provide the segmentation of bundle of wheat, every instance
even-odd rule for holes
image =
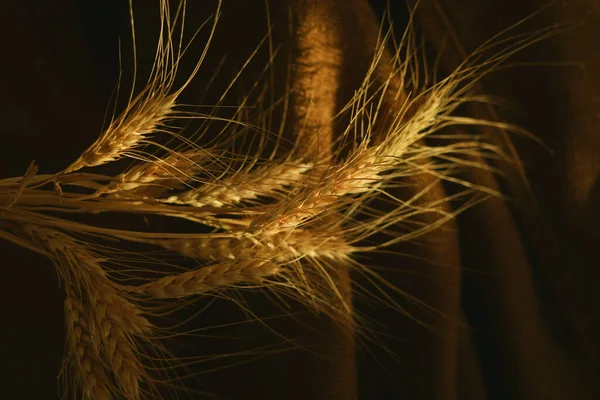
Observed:
[[[494,47],[494,41],[485,44],[450,76],[430,85],[420,84],[413,73],[419,62],[412,30],[396,43],[383,34],[365,79],[344,110],[348,124],[324,149],[314,131],[326,132],[343,113],[300,105],[309,122],[298,128],[293,143],[286,148],[279,132],[261,122],[271,110],[260,104],[253,104],[259,115],[250,115],[245,103],[228,119],[195,112],[177,100],[200,69],[203,55],[182,85],[174,85],[186,46],[182,41],[185,4],[179,5],[174,13],[167,0],[160,0],[160,34],[154,65],[148,84],[135,96],[131,96],[127,107],[73,163],[55,174],[41,175],[33,163],[23,177],[0,179],[0,237],[49,257],[55,264],[66,293],[67,349],[65,360],[66,389],[89,399],[106,399],[121,395],[129,399],[156,398],[161,380],[155,376],[157,354],[168,354],[158,340],[166,331],[150,322],[157,311],[151,304],[179,304],[180,299],[201,295],[226,297],[235,289],[266,290],[298,300],[346,326],[355,327],[360,323],[341,284],[340,271],[351,269],[378,285],[387,285],[374,270],[356,260],[355,254],[372,252],[418,236],[447,222],[456,215],[444,205],[452,198],[428,196],[436,181],[445,180],[460,184],[465,190],[452,197],[463,197],[475,192],[499,195],[493,190],[472,184],[454,175],[460,167],[489,168],[477,161],[483,157],[508,157],[499,149],[476,137],[443,136],[443,129],[453,125],[510,125],[454,115],[458,107],[467,102],[484,100],[471,94],[476,81],[520,48],[548,34],[545,30],[504,42],[495,56],[482,61],[480,55]],[[175,229],[150,232],[89,222],[83,217],[103,213],[117,213],[190,222],[202,233],[182,233]],[[212,141],[186,131],[188,121],[222,121],[226,128]],[[409,177],[429,175],[430,181],[412,198],[399,198],[393,193]],[[438,216],[430,223],[400,235],[393,226],[425,213]],[[117,174],[98,173],[105,164],[117,164],[127,158],[134,163]],[[170,262],[176,253],[197,263],[199,267],[175,266]],[[447,140],[443,145],[428,145],[423,139],[436,135]],[[331,92],[315,86],[308,103]],[[151,250],[128,251],[131,243]],[[312,78],[328,80],[325,69]],[[292,81],[287,96],[294,96],[296,82]],[[214,32],[219,13],[217,9],[211,25]],[[324,55],[307,54],[308,59]]]

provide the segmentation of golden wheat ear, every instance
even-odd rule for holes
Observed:
[[[136,97],[130,97],[129,102],[124,111],[116,118],[111,121],[107,129],[103,131],[98,139],[83,152],[79,158],[65,169],[61,174],[68,174],[85,167],[96,167],[119,159],[125,156],[136,158],[140,157],[135,151],[140,147],[148,144],[151,135],[158,132],[173,133],[168,129],[167,121],[176,116],[176,102],[178,97],[185,89],[197,74],[208,47],[218,19],[220,3],[216,11],[211,32],[203,54],[185,82],[177,88],[173,88],[178,69],[183,53],[182,43],[175,41],[175,27],[179,25],[183,36],[185,1],[181,1],[179,11],[172,18],[169,0],[160,0],[160,33],[152,72],[146,85]],[[135,31],[133,21],[133,6],[130,2],[133,36],[135,42]],[[135,46],[134,42],[134,66],[136,63]]]
[[[65,169],[65,173],[74,172],[84,167],[95,167],[121,158],[131,152],[143,142],[150,134],[154,133],[162,128],[167,118],[172,114],[175,104],[175,95],[169,95],[165,92],[149,95],[143,93],[138,96],[123,114],[113,121],[107,130],[103,132],[99,139],[86,150],[75,162]]]

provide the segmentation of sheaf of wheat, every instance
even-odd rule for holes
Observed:
[[[53,260],[65,291],[66,349],[63,372],[65,392],[84,399],[157,398],[161,380],[154,375],[156,354],[169,354],[158,339],[166,330],[155,322],[156,304],[177,306],[201,296],[226,297],[235,290],[262,290],[290,297],[352,329],[360,322],[344,289],[340,287],[340,276],[350,270],[384,286],[376,272],[355,258],[421,235],[455,217],[442,201],[428,201],[433,185],[426,186],[411,198],[397,198],[395,191],[408,177],[428,176],[431,182],[446,180],[462,185],[465,195],[475,192],[498,194],[484,187],[477,187],[453,174],[461,167],[486,168],[472,159],[506,156],[497,148],[475,137],[450,138],[444,145],[428,145],[425,138],[442,133],[448,126],[499,124],[455,115],[459,105],[478,99],[470,93],[478,80],[523,45],[544,35],[542,31],[508,44],[485,62],[474,55],[448,77],[428,86],[410,85],[413,61],[402,58],[417,52],[409,32],[395,50],[383,34],[368,73],[345,109],[346,123],[328,149],[315,150],[313,129],[327,131],[337,117],[332,110],[311,110],[310,105],[299,106],[316,122],[297,128],[293,141],[284,144],[274,127],[264,125],[266,108],[241,105],[214,140],[208,142],[186,131],[185,122],[218,119],[211,114],[197,113],[177,100],[201,68],[200,63],[181,86],[175,86],[179,63],[185,46],[177,41],[177,27],[183,29],[183,12],[173,12],[167,0],[160,0],[161,28],[154,68],[147,84],[84,152],[62,171],[47,175],[39,174],[34,162],[22,177],[0,179],[0,237],[44,255]],[[165,218],[199,227],[194,234],[176,230],[144,231],[121,226],[107,226],[90,217],[112,213]],[[431,222],[400,235],[393,227],[425,214],[437,216]],[[119,174],[103,174],[103,165],[131,161]],[[247,148],[237,145],[253,135],[261,135],[264,140]],[[220,13],[217,9],[211,22],[213,31]],[[170,261],[174,259],[188,261],[178,266]],[[128,251],[136,246],[150,250]],[[291,82],[290,97],[296,82]]]

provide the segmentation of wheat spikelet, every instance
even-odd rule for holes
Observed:
[[[140,382],[147,376],[137,354],[134,338],[150,333],[150,325],[133,304],[119,295],[108,287],[99,286],[98,289],[89,294],[92,304],[90,308],[93,313],[103,345],[103,352],[110,366],[120,389],[127,398],[140,399]]]

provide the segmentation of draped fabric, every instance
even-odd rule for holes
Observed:
[[[475,1],[424,0],[407,5],[391,1],[390,13],[396,38],[401,36],[408,23],[408,9],[414,7],[414,25],[426,47],[428,69],[442,76],[451,72],[471,52],[489,38],[535,12],[540,13],[505,35],[509,36],[557,25],[557,32],[513,55],[502,68],[484,78],[476,90],[500,100],[498,107],[482,103],[469,104],[464,111],[476,118],[509,122],[525,128],[544,143],[497,128],[476,128],[489,141],[521,160],[513,163],[488,161],[503,174],[475,167],[464,173],[468,181],[503,192],[507,198],[491,197],[467,209],[453,220],[412,242],[396,245],[393,252],[362,257],[361,261],[377,268],[386,279],[400,289],[394,294],[407,313],[352,297],[350,279],[362,284],[346,266],[340,266],[339,283],[342,292],[370,322],[356,334],[324,317],[307,312],[292,303],[293,318],[277,318],[265,324],[240,324],[212,336],[181,339],[178,351],[228,353],[244,348],[235,337],[243,336],[253,348],[292,337],[298,348],[285,352],[236,358],[229,368],[203,371],[202,363],[193,370],[201,375],[185,384],[212,395],[235,399],[589,399],[600,397],[600,301],[596,287],[600,274],[596,251],[600,241],[600,196],[599,75],[600,2],[593,0],[555,2],[546,8],[544,0]],[[33,158],[47,174],[62,168],[82,151],[101,130],[104,114],[119,74],[119,37],[124,55],[130,52],[128,2],[66,1],[59,6],[40,1],[2,3],[0,16],[4,58],[0,64],[2,139],[0,163],[2,177],[22,175]],[[271,54],[277,52],[273,66],[274,94],[292,92],[286,116],[273,117],[272,126],[283,123],[285,136],[302,138],[306,154],[321,155],[330,153],[341,123],[333,118],[350,99],[370,67],[380,33],[384,2],[326,0],[262,1],[223,0],[222,16],[200,75],[185,93],[186,104],[213,103],[271,28],[272,47],[262,45],[240,78],[239,85],[248,88],[259,80]],[[56,379],[61,364],[63,337],[62,296],[51,262],[3,241],[0,245],[3,272],[1,362],[3,392],[7,398],[46,399],[57,398]],[[156,14],[154,8],[134,1],[141,77],[151,65]],[[425,175],[411,177],[398,195],[409,197],[435,183],[423,201],[443,200],[456,189]],[[221,300],[194,321],[191,328],[231,323],[244,318],[236,307]],[[217,2],[189,2],[186,25],[192,31],[214,12]],[[266,297],[248,294],[248,305],[265,320],[282,312]],[[390,114],[400,109],[401,102],[388,100],[383,105]],[[382,84],[386,74],[384,61],[373,75]],[[450,212],[461,205],[448,200],[439,207]],[[188,52],[202,50],[203,31]],[[438,217],[425,214],[420,222],[435,225]],[[123,83],[133,76],[125,59]],[[472,129],[456,129],[455,133],[473,133]]]

